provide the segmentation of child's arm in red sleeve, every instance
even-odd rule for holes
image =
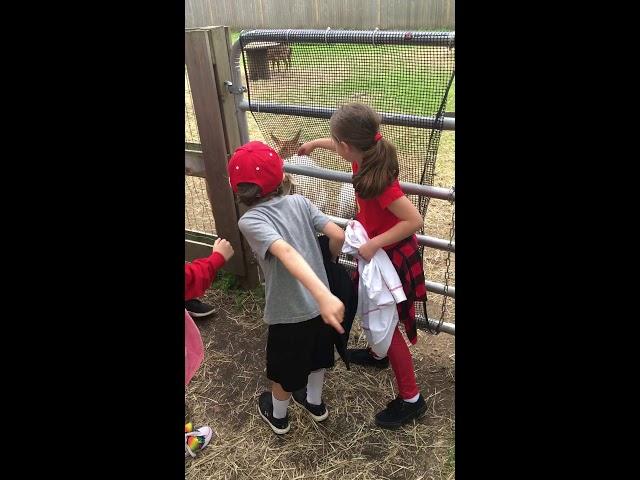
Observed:
[[[208,289],[214,280],[218,270],[226,263],[224,258],[219,252],[215,252],[207,258],[197,259],[190,263],[185,263],[185,300],[188,300],[199,297]]]

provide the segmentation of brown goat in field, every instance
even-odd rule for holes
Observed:
[[[272,70],[277,66],[277,71],[280,72],[280,63],[282,62],[283,66],[288,69],[291,65],[291,58],[292,50],[288,43],[283,43],[277,46],[268,48],[267,51],[267,59],[269,63]]]

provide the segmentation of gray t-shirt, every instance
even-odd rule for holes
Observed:
[[[267,251],[276,240],[281,239],[291,245],[307,262],[323,283],[328,287],[328,282],[321,253],[318,244],[316,232],[321,232],[329,220],[314,204],[301,195],[287,195],[275,197],[252,207],[239,219],[238,227],[255,253],[266,278],[266,294],[264,316],[264,321],[269,324],[296,323],[308,320],[319,315],[318,305],[309,292],[300,282],[291,275],[281,262]]]

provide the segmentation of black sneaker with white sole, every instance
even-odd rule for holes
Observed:
[[[290,429],[288,412],[284,419],[273,418],[273,410],[272,393],[267,391],[261,394],[258,400],[258,411],[263,420],[268,423],[271,428],[276,434],[281,435],[287,433]]]
[[[305,408],[310,415],[316,422],[320,422],[324,420],[328,417],[328,410],[323,401],[318,405],[310,404],[307,400],[307,395],[306,386],[302,389],[292,393],[292,397],[297,404]]]
[[[381,359],[378,359],[374,357],[369,349],[348,349],[349,355],[350,363],[365,366],[369,366],[382,369],[389,367],[389,360],[387,356]]]
[[[397,428],[413,420],[418,418],[425,412],[427,407],[426,402],[421,394],[415,403],[406,402],[400,396],[387,404],[387,408],[375,415],[375,424],[383,428],[392,429]]]
[[[185,301],[185,309],[188,311],[192,318],[200,318],[209,316],[215,313],[215,308],[196,299],[195,299]]]

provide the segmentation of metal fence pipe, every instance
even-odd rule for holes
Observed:
[[[451,323],[443,322],[440,327],[440,331],[455,336],[455,324]],[[428,330],[427,325],[427,321],[425,321],[424,317],[420,315],[416,315],[416,326],[421,329]],[[440,321],[430,318],[427,320],[431,330],[436,330]]]
[[[259,29],[242,32],[240,38],[245,45],[251,42],[261,42],[268,41],[292,43],[341,44],[401,45],[414,45],[455,48],[455,32],[401,31],[369,30],[333,30],[329,28],[325,30],[315,29]]]
[[[440,250],[449,251],[455,254],[455,242],[450,242],[446,240],[420,234],[416,235],[418,242],[418,244],[424,246]],[[348,221],[348,219],[327,215],[332,222],[345,229]]]
[[[264,113],[288,115],[301,117],[305,117],[329,119],[336,109],[335,108],[298,105],[282,104],[274,102],[267,102],[253,101],[250,103],[245,100],[241,100],[238,105],[241,110],[248,111],[252,111],[256,113]],[[430,129],[437,128],[443,130],[455,130],[455,118],[449,117],[441,117],[439,126],[435,117],[413,115],[407,114],[380,112],[382,124]]]

